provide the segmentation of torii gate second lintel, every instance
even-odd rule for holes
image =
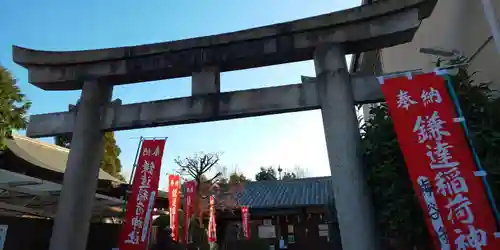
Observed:
[[[83,89],[77,114],[67,112],[32,116],[27,134],[38,137],[73,132],[73,139],[50,245],[50,250],[85,250],[90,221],[90,215],[102,153],[103,130],[113,130],[219,120],[321,108],[333,184],[333,190],[341,238],[341,248],[345,250],[377,250],[376,232],[369,195],[363,175],[363,167],[359,154],[359,131],[354,104],[381,100],[381,95],[375,78],[349,76],[345,59],[347,53],[362,52],[410,42],[422,19],[429,16],[438,0],[387,0],[360,7],[296,21],[219,35],[141,46],[73,52],[53,52],[37,51],[14,47],[14,61],[28,68],[30,82],[46,90]],[[316,77],[315,82],[225,93],[220,93],[220,72],[305,60],[313,59],[316,67]],[[192,75],[192,97],[129,105],[110,105],[113,85],[188,76]]]
[[[187,97],[123,105],[112,103],[107,107],[101,128],[104,131],[114,131],[194,123],[241,118],[319,109],[320,105],[317,93],[317,85],[316,80],[312,82],[230,92],[202,93]],[[74,127],[76,115],[73,111],[32,115],[26,132],[27,136],[36,138],[54,136],[72,133]],[[355,104],[373,103],[383,101],[383,97],[377,79],[372,76],[354,76],[351,79]],[[202,86],[208,86],[216,84],[204,81],[199,84]],[[193,89],[196,89],[196,81],[193,81]]]

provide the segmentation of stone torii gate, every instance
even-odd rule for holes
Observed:
[[[375,77],[349,75],[345,59],[346,54],[365,52],[411,41],[422,20],[429,16],[437,0],[386,0],[359,7],[299,20],[229,33],[169,42],[128,47],[81,51],[59,52],[34,50],[13,46],[13,60],[29,70],[29,82],[45,90],[82,90],[78,112],[62,112],[31,116],[27,132],[29,137],[45,137],[73,133],[73,139],[50,245],[50,250],[85,250],[91,209],[95,191],[104,131],[111,131],[221,120],[317,109],[321,109],[334,188],[334,195],[342,245],[344,250],[368,250],[377,248],[372,208],[363,174],[363,168],[359,153],[359,130],[354,105],[381,101],[383,98]],[[314,59],[317,79],[313,82],[224,93],[220,92],[220,72]],[[124,105],[110,105],[113,85],[174,78],[192,76],[192,96],[180,98]]]

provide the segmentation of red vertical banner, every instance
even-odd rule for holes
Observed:
[[[436,249],[442,249],[465,250],[469,249],[496,250],[500,249],[500,241],[495,237],[496,223],[485,190],[481,177],[476,176],[477,169],[461,123],[464,119],[457,116],[454,105],[448,91],[445,79],[433,74],[414,75],[411,79],[403,77],[381,80],[381,88],[385,97],[403,155],[421,205],[426,213],[426,221],[433,238]]]
[[[251,234],[249,224],[249,207],[247,206],[243,206],[241,207],[242,221],[242,228],[244,237],[248,240],[249,239]]]
[[[186,182],[185,182],[185,186],[186,190],[185,195],[184,216],[183,236],[185,245],[186,244],[188,244],[189,240],[189,230],[191,218],[191,216],[193,212],[192,208],[195,196],[196,181],[190,181]]]
[[[180,204],[180,176],[176,175],[169,175],[169,185],[168,189],[169,197],[169,207],[170,223],[170,227],[172,231],[172,239],[175,241],[179,241],[179,229],[178,211]]]
[[[151,227],[154,205],[159,183],[161,166],[163,153],[166,139],[160,140],[146,140],[142,141],[130,194],[127,203],[125,218],[120,237],[119,246],[119,250],[143,250],[147,249],[149,231]]]
[[[216,242],[216,229],[215,204],[215,198],[212,194],[210,197],[209,210],[210,216],[209,214],[209,219],[208,238],[208,242]]]

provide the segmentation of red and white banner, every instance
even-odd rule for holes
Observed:
[[[216,234],[216,229],[215,204],[215,199],[213,195],[210,196],[209,211],[210,215],[209,219],[208,238],[208,242],[216,242],[217,237]]]
[[[411,79],[404,77],[381,80],[381,87],[385,97],[403,155],[410,175],[422,206],[426,212],[426,220],[434,241],[436,249],[465,250],[469,249],[496,250],[500,249],[500,242],[495,236],[496,229],[495,220],[481,178],[475,175],[477,169],[461,123],[464,119],[457,116],[454,104],[448,92],[444,78],[433,74],[414,75]]]
[[[178,212],[180,204],[180,176],[178,175],[169,175],[169,185],[168,189],[169,197],[169,205],[170,223],[170,227],[172,231],[172,239],[175,241],[179,241],[179,227]]]
[[[125,218],[120,237],[119,246],[119,250],[143,250],[147,249],[149,232],[151,225],[155,200],[158,189],[163,152],[166,140],[143,140],[141,146],[130,194],[127,203]]]
[[[183,237],[185,245],[189,242],[189,228],[190,224],[191,216],[193,212],[192,208],[195,197],[196,181],[187,181],[189,182],[185,182],[185,186],[186,190],[185,195],[184,216]]]
[[[245,239],[250,239],[251,231],[250,233],[249,220],[249,207],[247,206],[243,206],[241,207],[242,221],[242,228]]]

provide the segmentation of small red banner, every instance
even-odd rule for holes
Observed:
[[[245,239],[250,239],[250,235],[249,218],[249,210],[248,206],[243,206],[241,207],[242,221],[242,228]]]
[[[481,177],[475,176],[477,170],[461,122],[463,118],[457,117],[454,104],[448,92],[445,79],[433,74],[414,75],[411,79],[404,77],[386,79],[380,84],[385,97],[403,155],[421,205],[426,213],[426,221],[433,238],[436,249],[442,249],[465,250],[469,249],[496,250],[500,249],[500,242],[495,237],[496,228],[495,219],[485,192]]]
[[[215,198],[212,194],[210,197],[209,211],[210,215],[209,219],[208,238],[208,242],[216,242],[217,237],[216,234],[216,229],[215,204]]]
[[[189,241],[189,228],[190,224],[191,216],[193,212],[192,208],[195,195],[196,181],[189,181],[185,183],[186,190],[185,195],[184,216],[184,221],[183,234],[184,242],[186,245]]]
[[[170,223],[170,227],[172,231],[172,239],[175,241],[179,241],[179,230],[178,211],[180,204],[180,176],[176,175],[169,175],[169,187],[168,191],[169,195],[169,205]]]
[[[162,158],[165,144],[165,140],[144,140],[142,142],[130,194],[127,203],[125,219],[120,236],[119,247],[120,250],[146,250],[148,243],[148,238],[152,220],[154,205],[159,183]]]

